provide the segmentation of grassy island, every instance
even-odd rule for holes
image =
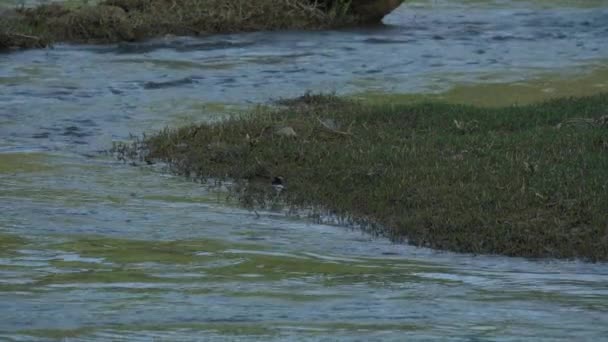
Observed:
[[[230,180],[230,192],[248,207],[263,207],[279,202],[295,209],[319,210],[363,225],[370,232],[415,245],[460,252],[532,257],[576,258],[592,261],[608,260],[608,94],[579,98],[566,98],[538,104],[491,109],[439,103],[429,103],[408,105],[368,104],[326,95],[309,95],[283,102],[279,108],[260,108],[225,121],[164,130],[128,145],[117,145],[114,150],[125,158],[139,158],[150,163],[158,161],[167,162],[173,172],[202,180]]]
[[[44,47],[56,42],[101,43],[129,42],[167,35],[197,36],[207,34],[267,30],[292,29],[318,29],[336,27],[361,23],[379,22],[383,16],[399,6],[400,0],[324,0],[318,1],[306,0],[109,0],[105,0],[89,5],[75,5],[68,3],[51,3],[32,8],[21,8],[0,12],[0,50]]]

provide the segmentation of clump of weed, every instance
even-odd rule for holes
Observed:
[[[116,151],[148,161],[166,161],[173,172],[202,180],[230,180],[230,192],[246,206],[253,208],[282,202],[292,208],[329,213],[348,222],[360,223],[371,232],[416,245],[469,253],[493,253],[511,256],[577,258],[588,260],[608,260],[608,148],[608,131],[603,124],[608,102],[608,93],[592,97],[563,99],[529,106],[492,109],[437,103],[407,105],[379,104],[369,105],[327,96],[308,94],[277,109],[260,108],[247,115],[220,122],[164,130],[141,140],[136,144],[118,146]],[[562,125],[573,120],[586,123]]]

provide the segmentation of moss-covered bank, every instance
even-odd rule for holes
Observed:
[[[293,101],[285,101],[282,109],[259,109],[250,114],[222,122],[164,130],[131,145],[119,145],[114,149],[123,157],[138,157],[151,163],[160,160],[168,163],[174,172],[203,180],[232,180],[231,191],[247,206],[264,206],[277,201],[298,208],[322,210],[358,222],[367,222],[369,231],[416,245],[461,252],[500,254],[511,256],[577,258],[594,261],[608,259],[608,93],[591,97],[561,99],[541,104],[493,109],[435,103],[403,105],[357,103],[330,96],[309,95]]]
[[[86,5],[78,6],[55,3],[42,5],[34,8],[23,8],[12,11],[0,12],[0,50],[43,47],[55,42],[109,43],[113,42],[134,41],[166,35],[201,35],[209,33],[288,29],[319,29],[380,20],[400,4],[402,0],[357,0],[353,1],[333,0],[316,1],[306,0],[109,0],[104,0],[94,5]]]

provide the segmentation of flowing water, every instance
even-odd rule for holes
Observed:
[[[197,38],[166,38],[144,43],[103,46],[58,45],[54,48],[0,55],[0,341],[85,341],[296,340],[393,341],[434,339],[461,341],[578,340],[597,341],[608,338],[608,265],[549,260],[534,261],[505,257],[460,255],[398,245],[338,226],[313,224],[305,219],[267,212],[258,215],[226,204],[219,194],[161,171],[122,164],[102,152],[115,141],[163,127],[214,119],[248,105],[314,90],[366,96],[379,93],[432,94],[456,101],[491,104],[508,99],[538,99],[554,95],[592,93],[608,88],[608,1],[442,1],[409,2],[385,20],[387,26],[343,31],[232,34]]]

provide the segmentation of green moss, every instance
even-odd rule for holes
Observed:
[[[202,179],[230,179],[234,181],[230,190],[247,207],[266,207],[281,204],[328,213],[358,223],[371,232],[416,245],[469,253],[495,253],[513,256],[579,258],[590,260],[608,260],[608,224],[605,214],[608,203],[608,131],[607,122],[608,94],[600,94],[592,97],[559,99],[541,104],[490,109],[439,103],[369,105],[332,98],[303,104],[299,101],[279,110],[259,109],[250,114],[221,122],[167,129],[129,146],[118,146],[115,151],[147,159],[168,162],[176,173]],[[268,261],[277,274],[285,270],[298,272],[298,264],[282,265],[280,261]],[[287,189],[279,193],[270,184],[281,176]],[[341,272],[332,265],[319,263],[317,272]],[[245,263],[233,267],[250,269],[253,265]],[[357,268],[344,268],[342,273],[357,272]],[[289,128],[297,134],[286,134],[284,128]]]

